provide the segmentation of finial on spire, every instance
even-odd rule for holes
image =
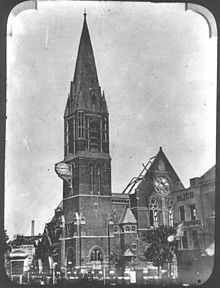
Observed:
[[[83,16],[84,14],[84,19],[86,19],[87,14],[86,13],[86,9],[84,9],[84,13]]]

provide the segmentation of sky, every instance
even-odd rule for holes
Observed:
[[[35,220],[35,234],[42,233],[46,222],[53,216],[54,210],[62,199],[62,180],[54,173],[54,164],[63,160],[63,115],[70,87],[70,82],[73,78],[77,53],[83,22],[83,13],[86,8],[88,26],[93,47],[100,86],[105,92],[109,111],[110,127],[110,152],[112,159],[112,192],[121,193],[133,176],[137,176],[149,159],[157,154],[161,145],[164,152],[185,186],[189,187],[189,179],[203,174],[215,164],[216,78],[217,38],[209,38],[208,25],[203,17],[191,11],[185,11],[184,4],[170,4],[111,2],[72,2],[40,1],[37,10],[26,10],[14,17],[10,15],[8,22],[12,27],[12,36],[7,36],[7,109],[6,142],[5,228],[11,238],[15,233],[30,235],[31,220]]]

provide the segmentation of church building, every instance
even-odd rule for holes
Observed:
[[[151,229],[164,225],[175,227],[180,223],[184,222],[184,227],[179,244],[179,250],[199,249],[200,245],[203,245],[203,252],[214,240],[213,230],[209,236],[203,237],[204,226],[207,232],[214,217],[214,210],[213,203],[210,212],[206,209],[208,198],[213,200],[215,189],[214,184],[215,178],[214,169],[202,178],[195,178],[190,181],[190,188],[186,189],[164,153],[161,146],[156,155],[149,160],[138,176],[133,178],[121,193],[112,193],[111,182],[111,159],[109,147],[109,114],[104,91],[100,88],[92,45],[87,24],[86,14],[84,14],[84,21],[78,51],[73,80],[70,84],[70,90],[67,100],[64,116],[64,159],[54,165],[57,175],[63,180],[63,199],[55,210],[55,214],[51,222],[46,224],[43,239],[56,253],[48,255],[53,257],[60,269],[67,270],[74,267],[95,268],[101,267],[103,261],[109,266],[112,251],[117,250],[124,251],[125,256],[135,260],[138,256],[143,254],[146,244],[142,239],[145,233]],[[209,185],[209,191],[204,193],[205,186],[201,184]],[[210,222],[203,220],[206,216],[210,218]]]
[[[61,245],[61,267],[65,267],[69,265],[78,266],[92,266],[96,263],[104,261],[109,262],[109,251],[116,245],[121,245],[136,239],[136,221],[129,207],[129,197],[121,194],[112,196],[111,181],[111,159],[109,151],[109,117],[107,105],[104,93],[100,87],[96,68],[95,61],[86,18],[86,14],[84,14],[84,22],[77,57],[74,77],[71,83],[64,116],[64,160],[56,164],[56,172],[63,180],[63,199],[62,203],[63,223],[64,227],[62,236],[60,237]],[[123,235],[120,235],[120,230],[124,230]]]

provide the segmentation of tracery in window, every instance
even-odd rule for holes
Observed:
[[[173,204],[172,199],[169,199],[168,204],[168,225],[173,227]]]
[[[103,261],[103,254],[100,249],[96,248],[92,250],[90,256],[90,260],[93,261]]]
[[[125,229],[126,232],[129,232],[130,231],[130,227],[128,226],[126,226]]]
[[[158,226],[158,202],[155,198],[151,198],[153,199],[150,199],[149,204],[149,214],[150,222],[150,226],[156,226],[154,227]]]
[[[79,111],[77,116],[78,116],[77,120],[78,118],[77,134],[78,138],[85,138],[85,116],[83,111]]]
[[[89,127],[90,141],[90,147],[93,148],[97,148],[99,147],[100,135],[100,125],[99,120],[92,120],[90,123]]]

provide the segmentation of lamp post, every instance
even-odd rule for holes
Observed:
[[[103,280],[105,286],[105,267],[106,261],[103,261]]]
[[[76,213],[76,217],[74,221],[74,222],[77,226],[78,233],[79,239],[79,261],[80,271],[81,269],[81,253],[82,255],[81,251],[82,253],[81,249],[82,250],[81,246],[82,248],[81,237],[81,225],[84,225],[85,224],[85,220],[81,213]]]
[[[107,228],[108,236],[108,261],[109,271],[110,269],[110,252],[111,248],[110,237],[110,225],[113,225],[114,224],[112,219],[110,216],[107,220],[107,226],[108,230]]]
[[[55,284],[55,271],[57,263],[55,262],[54,261],[52,268],[53,268],[53,272],[52,279],[53,277],[52,281],[53,279],[53,284]]]

